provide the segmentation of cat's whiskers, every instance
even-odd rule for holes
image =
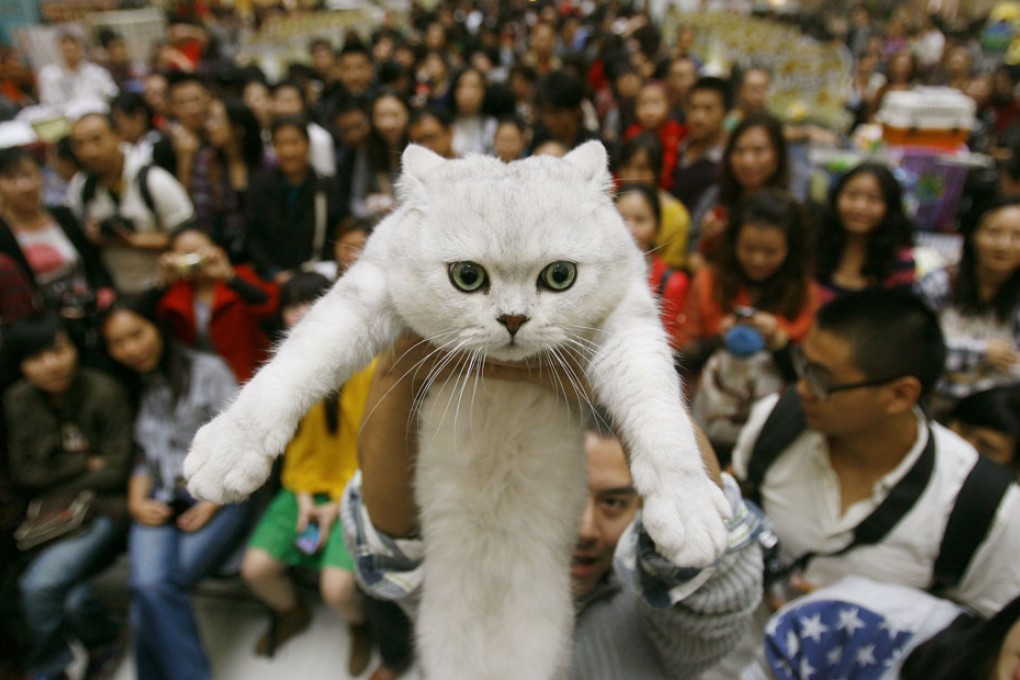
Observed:
[[[573,388],[578,394],[583,402],[593,413],[597,410],[595,406],[588,395],[588,391],[585,387],[585,379],[578,375],[573,364],[567,360],[557,351],[556,355]],[[563,351],[569,353],[570,356],[587,364],[590,360],[594,358],[594,352],[580,343],[576,346],[573,343],[563,346]],[[591,352],[591,355],[586,357],[582,352]]]

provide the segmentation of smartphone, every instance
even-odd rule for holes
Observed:
[[[296,545],[305,555],[311,555],[315,553],[318,547],[320,536],[320,531],[317,523],[309,523],[305,530],[294,540]]]

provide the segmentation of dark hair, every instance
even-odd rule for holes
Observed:
[[[660,174],[663,163],[663,152],[662,145],[658,137],[654,133],[644,132],[633,137],[624,142],[615,158],[614,165],[614,171],[618,173],[621,168],[642,152],[648,156],[649,165],[656,177]],[[631,178],[621,177],[620,181],[627,181]]]
[[[243,157],[247,166],[251,169],[256,169],[262,164],[265,151],[261,137],[260,127],[257,119],[250,109],[242,100],[234,98],[226,98],[222,100],[227,117],[233,132],[243,131],[241,144]]]
[[[110,109],[111,113],[118,111],[132,117],[142,113],[145,118],[147,128],[152,129],[152,119],[153,113],[152,109],[140,93],[126,91],[120,93],[110,102]]]
[[[870,379],[880,380],[898,376],[913,376],[920,381],[922,400],[934,388],[943,371],[946,353],[946,348],[938,317],[922,300],[911,292],[893,289],[873,288],[841,296],[822,307],[816,314],[815,323],[817,329],[837,336],[850,344],[852,363]]]
[[[339,51],[337,56],[342,58],[347,55],[356,54],[362,55],[371,60],[371,53],[368,47],[360,39],[348,37]]]
[[[741,289],[752,287],[752,305],[765,311],[794,319],[799,315],[806,304],[811,275],[809,237],[806,218],[801,207],[791,195],[781,189],[766,187],[743,198],[735,210],[730,211],[729,223],[723,233],[717,268],[718,275],[715,297],[724,309],[730,309]],[[743,229],[759,227],[780,228],[786,237],[787,253],[781,267],[765,282],[753,282],[748,280],[737,257],[737,245]]]
[[[1020,384],[992,388],[975,393],[963,399],[955,405],[949,414],[948,420],[958,420],[969,425],[998,431],[1016,440],[1017,445],[1013,453],[1013,467],[1020,471]]]
[[[732,206],[741,198],[743,190],[738,183],[731,166],[731,160],[738,140],[748,131],[755,128],[764,129],[775,151],[777,163],[775,172],[765,185],[785,190],[789,188],[789,159],[787,146],[783,133],[781,123],[771,115],[762,113],[752,115],[743,119],[730,136],[724,152],[720,168],[719,195],[719,203],[725,206]]]
[[[369,237],[374,230],[376,224],[373,220],[351,217],[341,221],[337,233],[337,239],[349,233],[359,232],[363,232]]]
[[[190,387],[192,361],[186,350],[176,340],[167,323],[160,318],[156,310],[159,299],[158,292],[151,291],[146,293],[130,295],[122,295],[104,312],[100,327],[105,337],[105,328],[111,318],[118,312],[126,312],[134,315],[153,325],[159,334],[163,344],[163,352],[158,366],[156,370],[168,380],[171,389],[172,403],[174,408]],[[115,361],[117,372],[129,388],[137,403],[143,390],[142,376]]]
[[[207,237],[212,243],[216,243],[215,235],[213,229],[206,221],[202,221],[192,218],[179,225],[168,234],[167,251],[172,250],[175,243],[178,238],[186,233],[195,232]]]
[[[540,80],[538,86],[536,94],[536,105],[545,106],[558,110],[575,110],[580,107],[584,96],[584,87],[580,79],[573,74],[565,71],[553,71]]]
[[[73,342],[72,334],[68,330],[61,318],[55,312],[43,312],[36,315],[22,320],[4,329],[4,341],[3,348],[6,358],[15,367],[22,362],[56,346],[58,334],[63,333]]]
[[[848,183],[856,177],[867,174],[873,176],[879,185],[885,207],[885,214],[881,222],[868,236],[866,259],[863,264],[861,274],[879,284],[891,274],[896,265],[899,251],[913,246],[913,226],[904,210],[901,186],[889,169],[881,164],[866,162],[855,167],[840,178],[829,193],[828,213],[822,223],[819,235],[818,252],[818,277],[827,283],[838,266],[846,244],[846,230],[839,216],[838,203],[839,197]]]
[[[274,96],[281,90],[288,89],[292,89],[296,90],[302,103],[303,107],[307,108],[307,99],[306,94],[302,86],[297,80],[289,79],[285,79],[274,84],[270,89],[271,94]]]
[[[509,115],[505,115],[498,118],[496,129],[497,129],[505,125],[512,125],[522,134],[526,134],[528,129],[527,125],[521,117],[515,114],[511,114]]]
[[[271,138],[275,138],[276,134],[282,129],[287,128],[294,128],[304,137],[306,141],[310,141],[308,129],[308,119],[302,115],[289,115],[287,116],[274,117],[270,125]]]
[[[661,202],[659,197],[657,188],[649,185],[635,182],[631,182],[622,184],[613,202],[617,201],[624,196],[630,194],[639,194],[651,208],[655,222],[656,228],[656,233],[658,233],[661,227]]]
[[[452,115],[448,110],[442,107],[432,105],[413,109],[411,113],[408,124],[408,129],[428,119],[435,119],[445,130],[451,130],[453,123]]]
[[[1013,201],[1002,201],[987,210],[974,227],[964,233],[964,244],[958,270],[954,279],[951,302],[966,315],[977,316],[992,310],[998,320],[1012,323],[1012,318],[1020,304],[1020,267],[1000,286],[990,301],[986,302],[982,299],[977,278],[977,255],[974,240],[977,233],[989,223],[1000,212],[1010,208],[1020,210],[1020,203]]]
[[[456,89],[462,78],[469,73],[475,73],[481,78],[483,91],[483,95],[479,113],[484,110],[488,93],[489,85],[486,77],[480,70],[472,66],[468,66],[461,69],[456,73],[451,81],[449,89],[450,95],[450,111],[453,116],[460,115],[457,110],[456,95]]]
[[[167,90],[168,94],[176,87],[188,84],[196,84],[208,90],[207,84],[198,74],[181,71],[173,71],[166,74],[167,86]]]
[[[108,27],[101,27],[98,32],[98,40],[102,48],[108,49],[113,42],[124,40],[123,36],[114,30]]]
[[[704,76],[697,79],[689,90],[688,97],[699,91],[714,92],[718,94],[723,104],[724,110],[729,111],[733,105],[733,91],[728,81],[718,77],[710,76]]]
[[[313,52],[320,48],[327,48],[332,52],[334,48],[331,42],[327,39],[320,37],[316,37],[309,42],[308,49],[309,52]]]
[[[972,614],[962,614],[949,626],[913,650],[904,663],[900,671],[900,680],[966,680],[991,677],[1002,647],[1010,630],[1020,619],[1020,595],[1007,604],[989,620],[984,621]]]
[[[280,309],[284,308],[314,302],[331,286],[329,280],[322,274],[313,271],[311,272],[298,272],[280,287],[279,293]]]
[[[5,177],[9,176],[15,172],[25,160],[31,161],[38,168],[40,164],[38,157],[31,151],[28,148],[19,146],[0,149],[0,176]]]
[[[369,108],[369,116],[371,124],[371,130],[366,145],[366,155],[370,171],[374,173],[391,173],[400,162],[399,152],[408,144],[407,130],[405,126],[403,138],[397,155],[389,148],[376,129],[373,115],[375,106],[384,98],[394,98],[407,110],[409,124],[413,110],[407,98],[397,90],[390,88],[383,88],[373,99]]]
[[[330,99],[327,104],[328,116],[328,120],[333,121],[340,115],[357,110],[368,117],[368,108],[364,96],[359,96],[344,92],[341,92]]]
[[[81,166],[73,150],[73,141],[70,135],[65,135],[58,140],[54,145],[54,151],[57,158],[73,163],[80,170]]]

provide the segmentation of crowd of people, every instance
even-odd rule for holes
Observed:
[[[272,79],[256,65],[239,63],[233,10],[174,13],[148,64],[131,63],[121,34],[60,30],[57,61],[33,73],[13,48],[0,47],[0,134],[27,128],[38,105],[65,116],[69,132],[60,140],[21,139],[0,149],[0,387],[3,391],[0,520],[4,524],[0,676],[65,679],[74,643],[88,651],[87,678],[108,678],[130,643],[138,679],[203,680],[214,673],[189,597],[198,583],[230,563],[271,615],[253,653],[268,657],[311,623],[310,608],[290,572],[316,571],[320,597],[350,626],[350,675],[366,673],[375,645],[383,658],[372,680],[400,677],[413,663],[413,623],[394,601],[412,596],[420,562],[413,496],[413,453],[402,433],[424,386],[395,379],[422,357],[403,345],[382,356],[306,414],[271,485],[243,504],[219,506],[189,496],[182,465],[195,432],[229,402],[321,292],[353,265],[376,225],[394,209],[404,147],[417,143],[448,159],[484,153],[508,162],[538,154],[564,155],[585,141],[601,139],[609,151],[616,208],[648,262],[648,276],[702,440],[702,455],[733,506],[729,550],[700,575],[656,562],[650,539],[632,523],[641,511],[620,440],[596,417],[585,440],[590,492],[572,568],[578,624],[570,677],[836,678],[882,663],[905,678],[1013,678],[1020,663],[1020,278],[1020,69],[981,49],[981,29],[899,11],[877,16],[857,2],[795,18],[806,33],[839,49],[848,70],[845,130],[782,121],[771,112],[769,68],[745,62],[721,72],[696,49],[710,42],[687,22],[665,32],[644,8],[626,3],[451,1],[308,44],[308,57]],[[873,123],[887,94],[929,84],[955,88],[973,99],[977,113],[968,149],[991,157],[996,173],[967,184],[956,224],[959,256],[936,262],[923,255],[899,173],[868,160],[832,178],[825,201],[810,201],[796,150],[846,142],[857,126]],[[131,616],[122,621],[92,592],[89,582],[127,552]],[[42,520],[58,512],[68,533],[46,536]],[[536,380],[503,365],[486,369],[496,379]]]

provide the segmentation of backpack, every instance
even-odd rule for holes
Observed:
[[[135,180],[138,184],[141,196],[145,205],[154,218],[158,225],[161,221],[148,182],[148,174],[153,167],[150,163],[141,167],[136,174]],[[99,177],[92,173],[88,173],[82,188],[81,197],[83,212],[89,203],[95,198],[98,188]],[[119,214],[119,201],[114,199],[117,204]]]
[[[934,566],[930,592],[939,593],[959,585],[977,549],[986,538],[1003,497],[1015,481],[1010,472],[981,455],[966,478],[953,504]],[[877,544],[903,519],[923,492],[934,470],[935,456],[934,434],[930,430],[926,447],[909,472],[896,484],[882,503],[855,528],[850,544],[835,553],[808,553],[785,565],[778,563],[776,545],[764,546],[773,553],[766,558],[766,580],[777,580],[806,567],[813,558],[842,555],[859,546]],[[769,468],[780,456],[807,428],[797,390],[791,388],[784,392],[768,417],[753,447],[747,465],[747,477],[742,486],[745,498],[761,506],[760,487]]]

